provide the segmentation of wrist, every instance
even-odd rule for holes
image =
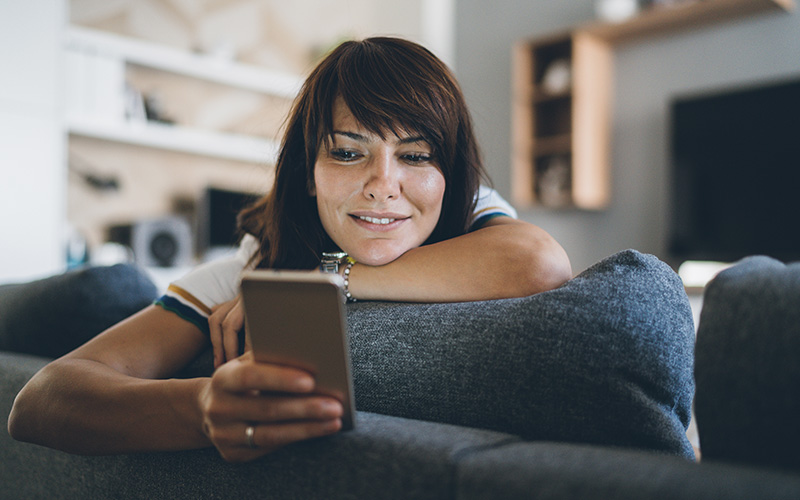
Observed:
[[[354,302],[357,300],[352,294],[350,290],[350,274],[353,267],[356,263],[354,259],[349,256],[346,252],[323,252],[319,268],[324,273],[339,274],[343,279],[343,293],[347,302]]]
[[[351,272],[356,263],[352,258],[348,257],[347,262],[343,270],[343,277],[344,281],[343,292],[348,303],[349,302],[356,302],[357,300],[352,294],[350,288],[350,284]]]

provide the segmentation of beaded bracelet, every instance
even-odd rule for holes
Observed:
[[[354,298],[349,290],[349,276],[352,268],[355,264],[354,260],[348,257],[346,266],[343,274],[344,280],[344,284],[343,291],[346,298],[347,302],[356,302],[358,299]]]

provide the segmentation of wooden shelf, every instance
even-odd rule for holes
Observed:
[[[698,0],[667,7],[654,7],[629,20],[618,23],[590,23],[569,32],[520,42],[514,45],[512,64],[512,199],[518,206],[550,205],[559,207],[568,206],[591,210],[603,209],[610,203],[611,105],[613,90],[613,48],[616,44],[771,11],[778,12],[792,10],[795,4],[794,0]],[[548,92],[544,90],[547,70],[557,61],[569,63],[571,80],[565,88]],[[551,165],[557,165],[559,176],[550,171]],[[569,169],[567,176],[562,173],[566,161]]]
[[[613,44],[631,41],[650,36],[679,31],[757,14],[768,11],[789,11],[795,8],[795,0],[696,0],[663,7],[655,7],[644,11],[632,19],[618,23],[607,23],[601,22],[591,23],[577,29]]]
[[[571,134],[560,134],[562,135],[557,135],[538,137],[534,140],[535,150],[535,156],[538,157],[555,155],[560,154],[571,154],[572,137]]]

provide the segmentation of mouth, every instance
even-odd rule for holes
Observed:
[[[375,231],[387,231],[395,228],[410,218],[410,217],[399,214],[373,214],[353,213],[349,215],[356,223],[362,227]]]
[[[392,218],[386,217],[381,218],[366,216],[355,216],[362,220],[374,224],[387,225],[397,220],[396,218]]]

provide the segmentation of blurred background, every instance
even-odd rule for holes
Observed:
[[[598,22],[618,23],[642,13],[648,2],[606,1],[482,0],[295,0],[0,0],[0,282],[28,280],[76,265],[134,259],[169,278],[202,261],[230,250],[233,215],[241,205],[270,187],[274,157],[286,113],[302,79],[324,53],[343,40],[381,34],[403,36],[424,44],[450,64],[462,85],[473,114],[485,161],[496,188],[519,208],[521,217],[543,227],[565,246],[576,273],[616,251],[633,247],[676,264],[670,253],[670,225],[675,209],[672,199],[672,104],[679,97],[800,78],[800,16],[796,11],[770,7],[735,18],[613,44],[610,89],[602,98],[609,108],[609,198],[601,209],[521,203],[513,197],[512,116],[514,109],[512,48],[521,41],[545,38]],[[787,232],[797,227],[787,221]]]

